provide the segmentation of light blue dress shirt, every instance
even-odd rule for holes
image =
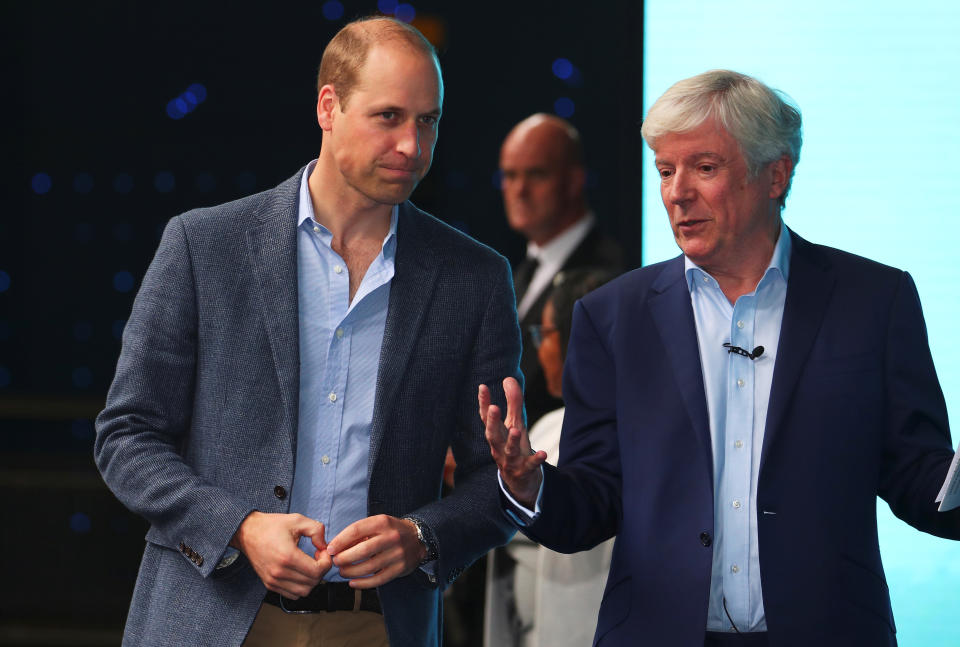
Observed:
[[[305,169],[300,188],[297,238],[298,277],[300,377],[296,462],[290,510],[323,522],[328,542],[348,525],[367,516],[369,445],[378,369],[394,267],[398,210],[393,208],[389,230],[379,253],[367,270],[351,303],[349,296],[349,274],[343,258],[331,248],[332,232],[315,221],[307,180],[315,162]],[[313,557],[315,550],[309,537],[300,538],[300,548]],[[335,565],[326,575],[325,580],[344,581]]]
[[[782,223],[780,234],[768,267],[754,291],[741,296],[732,305],[724,295],[715,279],[686,258],[685,269],[696,325],[712,440],[714,471],[714,535],[712,572],[707,627],[711,631],[732,631],[730,617],[741,632],[766,631],[766,625],[761,591],[756,494],[767,411],[781,328],[791,251],[790,234]],[[728,351],[722,345],[725,341],[752,352],[757,346],[763,346],[764,352],[754,360]]]

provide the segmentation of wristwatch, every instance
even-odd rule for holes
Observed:
[[[425,557],[420,561],[419,565],[421,566],[438,558],[438,553],[431,533],[429,529],[420,519],[413,517],[404,517],[405,520],[409,521],[415,525],[417,534],[417,538],[425,548],[426,552]]]

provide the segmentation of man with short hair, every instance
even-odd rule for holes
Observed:
[[[523,340],[521,368],[526,379],[525,401],[529,425],[533,424],[544,414],[563,406],[562,400],[550,395],[528,328],[539,323],[542,310],[549,298],[554,280],[559,273],[581,268],[596,268],[618,273],[624,270],[624,254],[619,244],[601,232],[586,199],[587,172],[584,163],[580,134],[572,124],[556,116],[539,113],[520,121],[505,138],[500,151],[501,185],[508,224],[528,241],[526,257],[516,268],[515,282]]]
[[[317,119],[323,132],[320,157],[277,188],[224,205],[192,211],[171,220],[141,287],[125,331],[117,373],[97,425],[96,460],[111,490],[151,524],[123,641],[135,645],[292,645],[296,644],[439,645],[441,592],[466,566],[512,533],[488,484],[495,473],[475,410],[476,385],[503,373],[518,375],[520,344],[508,263],[501,256],[417,209],[406,200],[430,167],[442,109],[443,83],[435,50],[415,28],[389,18],[351,22],[331,40],[319,69]],[[439,500],[445,454],[449,445],[457,458],[457,490]]]
[[[884,498],[895,514],[923,532],[960,540],[960,509],[939,513],[935,501],[953,456],[945,404],[931,358],[916,287],[907,272],[803,240],[784,225],[781,215],[801,146],[801,115],[784,97],[753,78],[719,69],[677,83],[653,104],[641,131],[654,153],[669,221],[682,256],[629,273],[593,292],[577,304],[564,374],[565,414],[558,469],[544,464],[545,452],[532,452],[522,421],[520,388],[508,377],[506,424],[482,387],[479,399],[489,442],[499,466],[506,509],[528,536],[561,553],[585,550],[616,534],[615,551],[593,641],[602,645],[895,646],[895,629],[878,546],[875,497]]]

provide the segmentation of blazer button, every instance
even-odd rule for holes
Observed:
[[[274,493],[277,498],[281,500],[285,499],[287,495],[287,491],[283,486],[277,485],[274,489]]]
[[[701,544],[705,547],[710,547],[712,544],[712,536],[707,532],[701,532],[699,537]]]

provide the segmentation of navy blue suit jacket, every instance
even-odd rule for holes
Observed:
[[[960,510],[938,513],[934,501],[953,455],[943,396],[933,366],[916,288],[907,273],[837,250],[809,243],[793,234],[793,248],[781,334],[770,397],[758,483],[759,550],[764,605],[771,646],[895,645],[895,629],[878,546],[875,497],[883,497],[896,515],[922,531],[960,539]],[[617,540],[595,637],[597,645],[703,645],[711,574],[714,501],[711,440],[695,323],[681,257],[629,273],[592,293],[577,304],[564,378],[566,408],[559,469],[546,466],[541,516],[527,531],[532,538],[562,553],[584,550],[616,534]]]

